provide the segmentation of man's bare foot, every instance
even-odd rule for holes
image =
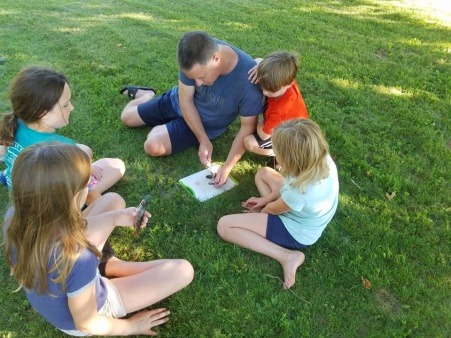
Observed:
[[[135,99],[136,99],[140,98],[145,97],[149,100],[153,98],[155,96],[155,92],[152,90],[146,90],[138,89],[135,95]]]
[[[302,265],[305,259],[305,255],[302,252],[298,251],[292,251],[289,256],[287,260],[283,263],[282,264],[284,275],[284,289],[288,289],[295,284],[296,272],[299,266]]]

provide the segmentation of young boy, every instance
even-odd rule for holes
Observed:
[[[262,155],[273,156],[271,137],[273,129],[283,122],[288,120],[302,118],[308,119],[308,114],[306,106],[295,80],[298,69],[298,59],[294,54],[283,51],[268,54],[264,59],[259,58],[255,59],[258,65],[252,68],[249,72],[249,78],[252,83],[259,83],[266,98],[263,113],[263,120],[258,120],[257,131],[252,135],[247,136],[244,140],[245,147],[248,151]]]

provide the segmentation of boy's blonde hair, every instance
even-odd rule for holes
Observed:
[[[304,192],[307,185],[328,177],[329,173],[329,168],[327,162],[327,156],[329,151],[329,147],[319,126],[313,121],[306,119],[295,119],[284,122],[274,129],[272,136],[272,143],[274,152],[281,163],[281,173],[284,177],[289,176],[296,178],[292,185],[299,188]]]
[[[271,92],[276,92],[284,86],[291,84],[295,80],[298,69],[298,59],[295,54],[284,51],[277,51],[279,52],[274,52],[266,56],[259,64],[257,68],[257,76],[260,86],[264,89]]]
[[[86,223],[75,201],[75,196],[85,188],[89,181],[91,166],[90,159],[78,146],[60,143],[38,143],[23,150],[17,157],[12,173],[12,180],[13,184],[12,193],[14,212],[6,232],[5,258],[12,271],[12,275],[17,279],[21,287],[28,289],[33,289],[38,293],[48,292],[47,276],[49,271],[56,272],[57,277],[53,282],[62,284],[62,289],[65,290],[65,282],[72,268],[82,249],[87,248],[100,257],[101,253],[85,238]],[[47,266],[53,257],[54,262],[53,266]]]

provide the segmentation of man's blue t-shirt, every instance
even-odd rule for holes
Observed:
[[[8,147],[4,159],[7,167],[4,174],[8,188],[10,190],[12,186],[11,177],[12,169],[16,158],[22,150],[31,145],[36,143],[45,142],[59,142],[71,144],[75,145],[74,141],[70,139],[57,134],[58,133],[49,133],[37,131],[30,128],[21,120],[19,118],[17,129],[14,136],[15,141],[13,145]],[[32,168],[30,168],[30,172],[32,172]]]
[[[196,86],[194,96],[194,101],[206,132],[210,139],[217,137],[234,121],[237,116],[255,116],[261,113],[263,109],[262,92],[259,86],[251,83],[248,77],[248,71],[257,64],[255,60],[247,54],[239,49],[220,40],[214,39],[221,45],[226,45],[233,49],[238,55],[238,61],[234,69],[226,75],[218,77],[216,81],[210,86]],[[179,103],[178,91],[178,87],[174,87],[170,91],[171,102],[175,110],[182,116],[182,114]],[[195,81],[186,77],[183,72],[179,71],[179,80],[184,84],[188,86],[195,86]]]

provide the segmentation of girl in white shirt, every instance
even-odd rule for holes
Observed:
[[[297,269],[304,262],[305,256],[301,251],[316,242],[333,216],[337,207],[339,186],[336,166],[329,154],[329,147],[319,126],[314,121],[303,119],[286,121],[275,129],[272,137],[273,149],[281,168],[280,173],[266,166],[257,172],[254,180],[261,197],[252,197],[242,203],[246,213],[223,216],[219,221],[217,228],[220,237],[227,241],[266,255],[277,260],[283,266],[284,278],[284,288],[288,289],[294,284]]]

